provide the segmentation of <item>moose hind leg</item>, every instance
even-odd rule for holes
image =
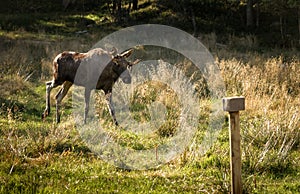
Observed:
[[[61,102],[68,92],[70,87],[72,86],[72,83],[67,81],[62,85],[62,87],[58,92],[55,98],[56,98],[56,123],[59,123],[60,121],[60,112]]]
[[[58,86],[52,83],[54,83],[53,81],[49,81],[47,82],[46,83],[46,107],[42,115],[42,119],[45,119],[50,113],[50,94],[52,89]]]

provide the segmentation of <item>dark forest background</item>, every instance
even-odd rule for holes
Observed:
[[[216,33],[218,38],[218,42],[226,42],[228,34],[236,36],[254,35],[260,46],[286,48],[300,48],[300,0],[171,0],[62,0],[43,0],[39,1],[31,0],[16,0],[16,1],[4,0],[0,1],[0,28],[2,35],[6,32],[20,29],[31,32],[37,32],[42,29],[47,33],[75,33],[79,31],[84,33],[89,30],[106,27],[124,27],[137,24],[146,23],[157,23],[169,25],[185,30],[196,36],[203,33]],[[59,20],[60,23],[69,22],[65,25],[58,25]],[[73,16],[78,13],[78,17]],[[90,17],[85,17],[89,14]]]

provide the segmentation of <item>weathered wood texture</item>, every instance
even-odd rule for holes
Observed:
[[[231,159],[230,163],[231,169],[231,193],[236,194],[241,194],[242,192],[242,186],[241,165],[241,161],[240,140],[241,140],[240,135],[240,126],[239,111],[241,110],[245,110],[245,98],[243,97],[231,97],[229,98],[224,98],[223,101],[223,110],[229,112],[229,123],[230,143],[230,147]]]
[[[245,98],[243,97],[227,97],[229,98],[224,98],[223,101],[223,110],[226,111],[230,112],[234,112],[242,110],[245,110]]]
[[[239,116],[239,112],[230,112],[230,121],[229,125],[230,129],[230,140],[231,164],[231,189],[232,193],[237,194],[241,194],[242,192],[241,168],[241,161],[240,142],[240,135]]]

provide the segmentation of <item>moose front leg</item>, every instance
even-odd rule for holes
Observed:
[[[89,106],[91,91],[91,89],[87,88],[85,88],[85,105],[84,120],[84,124],[86,124],[87,119],[89,110]]]
[[[109,111],[110,114],[113,120],[113,121],[117,127],[119,125],[116,118],[115,113],[114,107],[112,103],[112,98],[111,93],[107,93],[109,94],[106,94],[106,98],[107,104]]]

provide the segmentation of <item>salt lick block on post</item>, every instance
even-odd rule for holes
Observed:
[[[245,98],[243,97],[230,97],[226,98],[223,98],[223,110],[229,112],[229,116],[230,140],[230,147],[231,159],[230,163],[231,167],[231,193],[236,194],[241,194],[242,192],[242,188],[241,167],[241,162],[240,141],[240,130],[239,111],[244,110],[245,110]]]

